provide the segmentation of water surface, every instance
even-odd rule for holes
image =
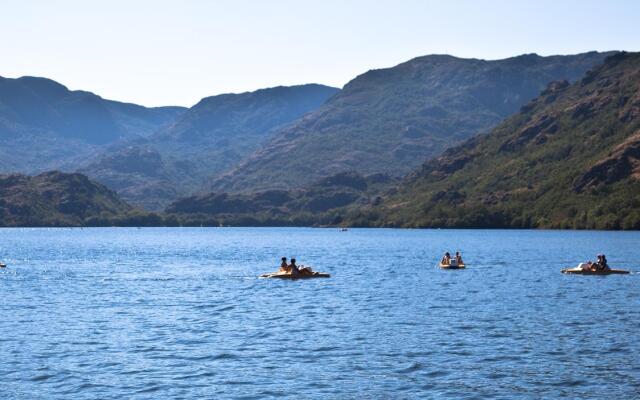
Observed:
[[[640,232],[586,232],[462,230],[413,230],[254,228],[165,228],[141,229],[107,228],[103,229],[0,229],[0,258],[10,265],[0,273],[0,397],[4,399],[241,398],[558,398],[631,398],[640,396],[640,273],[624,276],[563,276],[558,270],[606,252],[612,266],[640,271]],[[290,282],[257,278],[258,274],[275,270],[281,256],[294,256],[318,270],[331,273],[333,278]],[[469,269],[447,272],[434,267],[444,250],[462,250]]]

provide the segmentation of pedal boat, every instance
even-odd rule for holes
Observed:
[[[439,263],[439,268],[444,269],[465,269],[465,264],[453,265],[451,265]]]
[[[291,273],[287,272],[276,272],[274,273],[269,273],[263,274],[259,276],[260,278],[281,279],[286,279],[295,280],[300,279],[323,278],[329,278],[331,274],[327,273],[314,272],[312,275],[299,275],[294,277]]]
[[[579,267],[574,267],[561,270],[562,273],[567,274],[591,275],[602,275],[623,274],[628,274],[631,272],[627,270],[613,269],[598,271],[590,271],[584,270]]]

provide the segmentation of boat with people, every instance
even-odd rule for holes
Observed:
[[[453,258],[450,254],[451,253],[447,252],[445,254],[439,263],[439,268],[444,269],[464,269],[466,266],[462,259],[461,254],[458,250]]]
[[[613,269],[609,267],[605,254],[597,254],[597,261],[595,262],[588,261],[584,263],[580,263],[578,266],[561,270],[562,273],[569,274],[592,275],[600,275],[623,274],[628,274],[631,272],[627,270]]]
[[[282,261],[279,270],[273,273],[266,273],[259,276],[261,278],[289,279],[294,280],[298,279],[321,278],[326,278],[330,277],[330,274],[313,271],[311,267],[296,264],[296,259],[292,257],[289,265],[286,257],[282,257]]]
[[[289,273],[276,272],[274,273],[268,273],[260,275],[260,278],[266,278],[285,279],[289,279],[293,280],[298,279],[323,278],[329,278],[331,274],[327,273],[321,273],[317,272],[312,275],[303,275],[295,277]]]
[[[464,269],[466,268],[465,264],[455,265],[449,265],[441,263],[439,263],[439,268],[444,269]]]
[[[630,271],[626,270],[615,269],[611,269],[604,271],[592,271],[584,270],[580,267],[574,267],[572,268],[568,268],[561,270],[562,273],[567,274],[593,275],[600,275],[623,274],[630,274]]]

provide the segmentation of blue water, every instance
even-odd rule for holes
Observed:
[[[596,252],[606,252],[612,266],[640,271],[640,232],[574,232],[540,231],[359,230],[266,228],[179,228],[137,229],[107,228],[101,229],[0,229],[0,256],[9,266],[0,272],[0,399],[15,399],[322,398],[632,398],[640,396],[640,273],[624,276],[564,276],[559,269],[594,257]],[[258,280],[257,274],[273,271],[281,256],[296,256],[300,262],[332,274],[332,278],[300,281]],[[444,251],[461,249],[469,269],[449,272],[433,267]]]

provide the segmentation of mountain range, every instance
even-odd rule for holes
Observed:
[[[577,55],[543,57],[531,54],[503,60],[489,61],[440,55],[420,57],[391,68],[369,71],[349,82],[342,90],[315,84],[265,89],[252,92],[207,97],[189,109],[178,107],[150,108],[107,100],[89,92],[71,91],[52,80],[28,77],[0,81],[0,172],[36,173],[53,169],[83,173],[114,190],[130,203],[149,210],[161,210],[172,201],[195,193],[218,192],[255,192],[273,189],[287,190],[306,187],[324,177],[352,170],[363,175],[379,173],[400,177],[433,156],[473,135],[487,131],[539,93],[549,81],[560,79],[574,80],[602,61],[608,53],[591,52]]]
[[[0,172],[38,173],[46,170],[60,168],[72,170],[95,155],[107,146],[120,141],[149,136],[163,126],[175,120],[185,109],[181,107],[164,107],[148,108],[138,105],[106,100],[92,93],[84,91],[72,91],[57,82],[45,78],[25,77],[14,79],[0,77]]]
[[[191,108],[171,107],[150,108],[107,100],[89,92],[73,91],[49,79],[27,77],[15,79],[0,78],[0,174],[0,197],[0,226],[114,225],[334,225],[416,227],[470,227],[640,229],[640,54],[620,52],[593,53],[546,57],[527,55],[496,61],[473,60],[444,56],[424,56],[389,69],[370,71],[349,82],[342,90],[313,84],[207,97]],[[84,173],[47,172],[31,177],[13,172],[37,173],[53,168]],[[148,213],[141,208],[166,211],[162,213]]]
[[[380,204],[352,213],[350,223],[378,226],[429,227],[505,227],[528,228],[635,229],[640,229],[640,53],[619,53],[607,58],[604,63],[573,84],[566,81],[552,82],[539,97],[522,107],[520,112],[505,120],[489,134],[474,138],[424,163],[422,167],[407,177],[396,193],[388,197]]]
[[[205,98],[179,116],[175,121],[146,137],[124,142],[105,151],[90,163],[78,170],[119,192],[126,200],[148,209],[160,210],[171,201],[201,189],[210,178],[229,169],[261,146],[277,128],[287,124],[315,109],[336,93],[339,89],[315,84],[270,88],[247,93],[219,95]]]
[[[581,78],[586,71],[599,64],[609,53],[590,52],[576,55],[543,57],[531,54],[495,61],[458,58],[446,55],[433,55],[416,58],[391,68],[369,71],[349,82],[343,89],[315,111],[278,130],[262,147],[224,175],[214,178],[209,189],[216,192],[248,192],[271,189],[286,189],[306,186],[323,177],[346,171],[355,171],[362,174],[384,173],[394,176],[402,176],[417,167],[428,158],[438,155],[445,149],[479,133],[486,132],[540,93],[550,81],[561,79],[573,81]]]

